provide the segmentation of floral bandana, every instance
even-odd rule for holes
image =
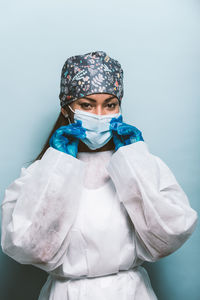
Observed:
[[[104,51],[95,51],[97,52],[92,52],[81,55],[72,56],[67,59],[62,69],[61,75],[60,92],[59,96],[60,102],[61,107],[66,107],[66,105],[80,98],[91,94],[98,93],[107,93],[115,95],[118,99],[120,104],[123,96],[123,71],[120,64],[117,60],[113,59],[107,55]]]

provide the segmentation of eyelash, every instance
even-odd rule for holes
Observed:
[[[83,108],[89,108],[87,107],[91,106],[91,104],[86,102],[85,103],[81,103],[80,106]],[[110,108],[114,108],[117,106],[117,103],[111,103],[106,105]],[[113,106],[111,107],[111,105],[115,105]]]

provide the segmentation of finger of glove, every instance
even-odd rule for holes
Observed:
[[[78,149],[78,145],[79,141],[78,139],[74,139],[74,140],[70,142],[67,146],[67,150],[68,154],[69,154],[75,157],[77,156]]]
[[[74,126],[68,127],[68,125],[66,126],[62,126],[56,130],[55,134],[57,135],[55,136],[74,136],[78,138],[84,138],[86,135],[85,131],[87,131],[82,127],[72,127]]]
[[[71,130],[78,129],[82,132],[85,132],[86,130],[82,125],[82,121],[80,120],[76,120],[76,122],[74,123],[68,124],[67,127],[69,129],[73,129]]]
[[[78,134],[84,131],[83,130],[81,127],[76,127],[70,126],[66,125],[68,126],[62,126],[56,130],[57,135],[69,134],[70,135]]]
[[[49,141],[49,144],[53,146],[57,143],[63,143],[67,144],[69,142],[69,138],[65,136],[61,135],[57,135],[55,131],[54,133],[51,137]]]
[[[142,134],[140,134],[136,136],[130,135],[132,136],[122,136],[124,137],[124,141],[125,145],[131,144],[139,141],[144,141],[143,136],[142,138]]]
[[[110,122],[110,130],[113,131],[117,131],[120,125],[121,127],[122,123],[118,122]]]
[[[122,124],[123,122],[122,115],[121,115],[117,118],[112,118],[110,122],[111,125],[113,125],[117,123]]]
[[[60,151],[67,153],[67,146],[69,142],[69,141],[66,137],[64,141],[64,139],[50,139],[50,143],[49,141],[50,146]]]
[[[130,135],[128,136],[132,135],[136,136],[141,134],[141,133],[136,127],[123,123],[125,124],[123,124],[120,126],[118,126],[117,131],[118,134],[121,135],[128,135],[126,136]]]
[[[78,119],[77,123],[73,123],[70,125],[74,125],[72,129],[72,131],[71,135],[75,136],[78,139],[84,139],[86,136],[86,130],[83,126],[82,128],[82,121],[79,121]]]
[[[69,146],[76,147],[78,147],[79,141],[79,139],[77,138],[75,138],[69,142]]]

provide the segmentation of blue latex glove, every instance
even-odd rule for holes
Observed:
[[[75,157],[77,156],[79,139],[87,137],[86,136],[85,130],[82,126],[82,122],[78,120],[76,123],[74,123],[67,125],[59,127],[53,134],[50,139],[49,144],[52,147],[62,152],[66,153]]]
[[[115,150],[119,149],[120,147],[134,143],[138,141],[144,141],[143,137],[142,136],[142,132],[134,126],[127,124],[122,121],[122,117],[121,116],[118,118],[113,118],[110,123],[110,130],[112,131],[113,135],[113,139],[115,146]]]

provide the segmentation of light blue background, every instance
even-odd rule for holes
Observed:
[[[192,207],[199,212],[200,176],[200,159],[199,155],[200,145],[199,135],[200,123],[199,85],[200,71],[200,1],[196,0],[129,0],[73,1],[61,0],[53,1],[49,0],[31,1],[1,0],[0,18],[1,48],[0,62],[1,70],[1,105],[0,116],[1,143],[0,154],[1,202],[5,188],[19,175],[21,166],[27,166],[26,162],[34,159],[39,153],[60,111],[59,98],[60,73],[65,60],[70,56],[97,50],[104,50],[112,57],[119,60],[124,70],[124,79],[125,91],[122,108],[125,120],[139,128],[152,153],[162,158],[171,169],[188,196]],[[200,265],[199,250],[199,222],[196,230],[189,240],[178,251],[156,263],[147,266],[153,287],[160,300],[199,300],[199,269]],[[46,273],[34,267],[21,265],[1,253],[1,279],[0,283],[1,299],[10,300],[30,300],[37,299],[40,290],[46,278]]]

